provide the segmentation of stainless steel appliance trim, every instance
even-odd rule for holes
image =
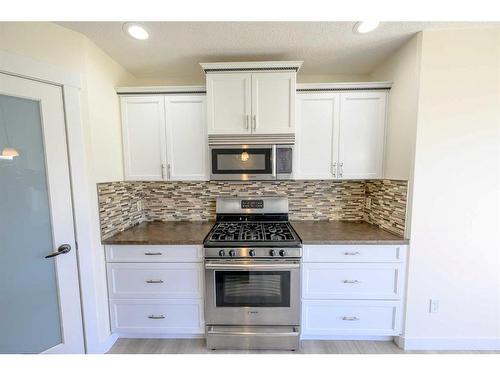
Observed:
[[[296,262],[269,264],[267,264],[271,262],[266,262],[266,264],[254,264],[254,262],[236,263],[230,264],[232,263],[226,262],[221,263],[215,262],[205,262],[205,269],[210,270],[250,270],[254,271],[263,270],[273,270],[282,269],[289,270],[293,269],[300,268],[300,263]]]
[[[228,326],[218,325],[214,326],[210,325],[206,329],[207,345],[208,349],[261,349],[284,350],[298,350],[300,347],[300,330],[298,326],[273,326],[269,327],[255,326]]]
[[[252,214],[256,213],[263,214],[270,214],[274,213],[279,214],[287,214],[289,207],[287,197],[250,197],[246,198],[216,198],[216,214]],[[241,209],[241,200],[262,200],[264,204],[263,208]]]
[[[248,326],[208,326],[207,332],[211,334],[222,335],[240,335],[259,336],[264,334],[267,336],[295,336],[299,334],[299,329],[295,326],[270,326],[268,327],[264,326],[264,329],[259,329],[258,325],[257,327]]]

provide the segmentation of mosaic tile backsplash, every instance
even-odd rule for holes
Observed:
[[[215,220],[215,198],[227,196],[286,196],[289,200],[289,220],[330,220],[367,221],[399,235],[404,235],[404,215],[406,204],[406,190],[407,182],[390,180],[370,181],[343,181],[309,180],[307,181],[274,181],[236,182],[200,181],[145,182],[134,181],[102,183],[98,184],[99,207],[102,239],[105,239],[143,221],[206,221]],[[367,210],[366,205],[368,196],[371,201],[371,208]]]

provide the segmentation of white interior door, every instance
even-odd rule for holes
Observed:
[[[297,95],[297,119],[296,144],[296,162],[297,170],[294,177],[301,179],[332,179],[337,177],[336,166],[338,154],[339,102],[340,97],[338,93],[310,93]]]
[[[172,180],[208,180],[208,166],[207,162],[208,156],[208,149],[206,129],[205,95],[176,95],[166,97],[166,117],[168,149],[168,178]]]
[[[365,92],[350,92],[341,94],[340,115],[339,166],[339,177],[346,179],[358,179],[381,178],[383,173],[383,157],[386,105],[386,93],[379,91]]]
[[[283,72],[279,73],[252,73],[252,133],[261,134],[274,134],[293,133],[295,126],[295,95],[296,91],[295,78],[295,73],[291,72]]]
[[[0,353],[84,353],[84,348],[74,230],[62,91],[60,87],[26,79],[0,74],[0,183]],[[45,257],[55,253],[59,254],[49,258]]]

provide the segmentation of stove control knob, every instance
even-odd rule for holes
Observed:
[[[270,250],[269,255],[272,256],[276,256],[276,251],[274,250]]]
[[[229,252],[229,256],[234,257],[236,255],[234,250],[230,250]]]
[[[222,257],[225,256],[225,251],[224,250],[220,250],[218,254],[220,254],[218,255]]]
[[[286,255],[286,251],[282,249],[283,250],[279,250],[279,254],[282,258],[283,257]]]
[[[250,249],[249,254],[251,257],[255,257],[256,253],[255,254],[255,250],[251,250]]]

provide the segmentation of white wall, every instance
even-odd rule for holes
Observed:
[[[418,93],[420,62],[421,33],[418,33],[375,69],[370,76],[370,80],[379,81],[392,81],[393,85],[390,91],[387,118],[385,153],[384,164],[384,178],[410,180],[410,172],[413,165],[416,128],[417,124]]]
[[[51,23],[29,23],[0,23],[0,50],[50,64],[81,75],[82,79],[82,88],[80,92],[81,112],[85,149],[84,162],[89,183],[86,193],[86,203],[90,212],[91,234],[88,248],[79,248],[80,267],[87,267],[81,277],[82,297],[84,301],[84,320],[86,331],[87,349],[91,352],[99,352],[107,345],[110,333],[109,325],[104,257],[103,247],[100,243],[100,236],[96,189],[96,182],[123,179],[119,105],[114,86],[135,85],[135,78],[85,37],[80,34]]]
[[[456,348],[500,348],[500,30],[491,29],[424,31],[422,37],[418,115],[411,219],[409,273],[405,335],[406,348]],[[429,298],[440,300],[439,314],[429,314]]]

